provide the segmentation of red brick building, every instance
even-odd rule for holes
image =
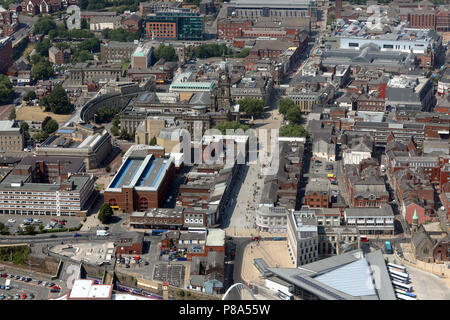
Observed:
[[[224,19],[219,19],[217,23],[217,37],[220,39],[232,39],[236,37],[242,37],[243,31],[252,29],[252,21],[245,19],[232,19],[226,18]]]
[[[140,34],[142,29],[142,18],[139,16],[135,14],[134,14],[127,17],[122,20],[122,26],[123,24],[125,30],[132,32],[136,32]]]
[[[5,74],[13,63],[13,57],[12,38],[8,37],[1,40],[0,41],[0,73]]]
[[[367,111],[380,112],[384,112],[385,110],[385,99],[378,97],[378,95],[374,95],[362,94],[357,98],[356,105],[356,110],[359,111]]]
[[[119,241],[115,243],[116,247],[116,255],[120,254],[142,254],[143,252],[144,238],[144,234],[140,232],[133,237],[125,238],[120,238],[120,240]]]
[[[447,234],[446,236],[439,240],[438,240],[433,249],[433,256],[435,260],[442,261],[450,261],[450,238]]]
[[[173,158],[157,158],[151,154],[144,156],[141,155],[128,157],[122,165],[106,190],[104,194],[104,201],[110,205],[113,209],[129,213],[136,211],[145,211],[149,208],[157,208],[161,206],[172,183],[175,175],[175,167]]]

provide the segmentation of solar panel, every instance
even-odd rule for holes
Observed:
[[[297,276],[293,276],[298,280],[301,281],[314,288],[322,292],[335,298],[339,300],[345,300],[344,298],[340,296],[335,293],[330,291],[327,289],[320,286],[315,283],[308,280],[299,275],[295,275]]]

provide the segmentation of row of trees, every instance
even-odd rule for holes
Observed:
[[[10,100],[13,92],[13,86],[10,81],[8,77],[5,75],[0,75],[0,103],[2,103]]]
[[[248,125],[244,125],[236,121],[231,121],[227,122],[223,122],[216,125],[212,128],[220,130],[223,133],[221,134],[226,134],[226,130],[228,129],[236,130],[241,129],[245,131],[249,129],[249,127]]]
[[[108,39],[113,41],[126,42],[132,42],[139,39],[139,34],[135,32],[131,32],[124,29],[116,29],[114,30],[108,29],[102,31],[102,34],[105,39]]]
[[[302,122],[302,115],[300,110],[291,99],[285,98],[281,98],[278,103],[278,109],[280,114],[282,114],[285,120],[289,121],[289,124],[281,127],[279,134],[280,136],[293,137],[308,137],[309,135],[306,129],[299,124]]]
[[[245,98],[238,101],[239,107],[240,107],[240,111],[243,112],[248,116],[253,117],[257,117],[261,115],[263,113],[264,109],[264,102],[261,100],[253,98]]]
[[[240,52],[236,52],[231,49],[224,44],[219,44],[214,43],[210,44],[204,44],[194,48],[190,53],[190,59],[195,58],[201,58],[220,57],[222,56],[236,58],[244,58],[249,55],[250,49],[248,48],[243,48]]]
[[[178,56],[175,50],[172,46],[168,45],[168,46],[161,44],[160,46],[153,51],[153,61],[157,61],[162,58],[166,61],[178,61]]]

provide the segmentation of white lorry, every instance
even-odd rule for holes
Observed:
[[[107,231],[103,230],[97,230],[96,233],[97,236],[109,236],[109,233]]]

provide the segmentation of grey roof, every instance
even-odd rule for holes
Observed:
[[[362,250],[354,250],[341,255],[335,256],[304,265],[298,268],[269,268],[276,276],[294,285],[310,292],[325,300],[389,300],[396,299],[386,268],[383,257],[380,251],[371,253],[364,257]],[[376,265],[379,270],[379,277],[365,270],[370,270]],[[371,288],[366,287],[369,280],[376,285]],[[353,279],[350,281],[345,279]]]
[[[210,95],[211,97],[210,93],[206,92],[200,92],[193,94],[193,95],[189,102],[190,105],[201,105],[208,106],[211,104]]]
[[[366,217],[387,216],[394,216],[394,214],[391,206],[387,204],[381,204],[383,205],[379,208],[346,208],[345,211],[346,216],[350,216],[351,217],[356,216],[361,217],[365,216]]]
[[[375,270],[377,270],[378,277],[375,278],[375,281],[380,281],[375,287],[380,300],[397,300],[391,280],[387,270],[385,261],[382,253],[379,249],[375,251],[366,254],[366,259],[371,267]]]

